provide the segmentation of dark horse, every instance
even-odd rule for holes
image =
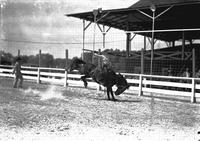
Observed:
[[[84,62],[83,60],[76,58],[74,59],[73,59],[71,63],[69,68],[69,72],[70,72],[74,70],[78,70],[80,74],[81,74],[85,75],[81,77],[81,79],[84,83],[84,86],[87,87],[87,83],[86,78],[90,78],[90,77],[97,83],[106,87],[107,89],[107,94],[109,101],[110,99],[110,93],[111,95],[113,100],[115,100],[115,98],[113,94],[112,88],[115,84],[117,87],[117,91],[116,89],[115,95],[119,95],[125,91],[129,86],[126,80],[121,74],[117,74],[112,70],[108,70],[106,71],[101,69],[97,67],[93,64]]]

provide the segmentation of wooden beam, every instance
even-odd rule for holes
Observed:
[[[129,58],[131,47],[131,39],[130,41],[131,37],[131,33],[126,33],[126,38],[127,36],[126,41],[126,57]]]

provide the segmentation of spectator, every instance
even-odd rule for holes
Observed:
[[[12,73],[15,75],[13,85],[14,88],[22,88],[23,78],[21,71],[21,68],[22,60],[19,56],[16,60],[16,62]],[[18,85],[18,80],[20,80],[19,83]]]
[[[172,72],[170,68],[168,68],[168,72],[167,70],[168,76],[172,76]]]
[[[195,73],[195,78],[200,78],[200,68],[196,74]]]
[[[190,77],[189,67],[188,69],[187,67],[184,73],[183,72],[183,77]]]

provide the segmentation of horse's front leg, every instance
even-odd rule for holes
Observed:
[[[113,93],[112,87],[107,87],[107,92],[108,98],[110,101],[110,97],[109,92],[111,94],[113,102],[114,101],[116,100]]]
[[[107,92],[108,100],[110,100],[109,89],[108,87],[106,88]]]
[[[110,91],[112,98],[113,101],[117,101],[116,100],[113,93],[112,87],[110,87]]]
[[[85,75],[86,76],[82,76],[81,79],[84,83],[85,88],[87,88],[88,83],[87,82],[86,80],[87,76]]]

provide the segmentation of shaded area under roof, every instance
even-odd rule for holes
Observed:
[[[168,6],[175,5],[173,6],[178,5],[182,5],[191,4],[195,4],[199,2],[200,2],[200,0],[141,0],[137,2],[128,8],[133,8],[137,9],[140,8],[138,9],[144,8],[148,8],[152,5],[156,5],[154,6],[158,7]]]
[[[99,18],[98,24],[106,25],[107,26],[126,31],[152,31],[152,19],[145,15],[140,12],[141,11],[147,14],[152,16],[152,12],[150,9],[151,4],[156,6],[156,16],[168,9],[165,13],[158,17],[155,21],[155,30],[187,29],[196,29],[191,31],[184,31],[186,41],[187,40],[200,39],[200,31],[197,29],[200,29],[200,20],[198,20],[198,14],[200,11],[200,0],[141,0],[127,8],[118,9],[104,10],[96,16],[98,20]],[[175,31],[171,32],[155,32],[155,38],[160,40],[169,41],[173,41],[177,40],[182,39],[183,33],[180,31]],[[71,14],[65,15],[68,16],[82,19],[93,22],[94,18],[93,11],[81,13]],[[138,34],[147,36],[151,38],[151,32],[147,32],[141,33],[141,32],[136,34]]]

